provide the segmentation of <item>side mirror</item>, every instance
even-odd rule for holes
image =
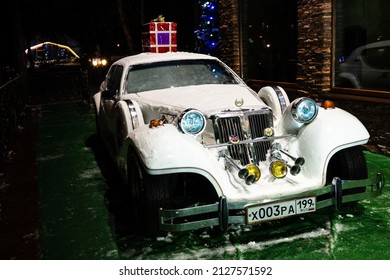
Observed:
[[[115,99],[116,93],[116,91],[114,90],[104,90],[102,93],[102,98],[105,99],[110,99],[108,100],[113,99],[111,100]]]

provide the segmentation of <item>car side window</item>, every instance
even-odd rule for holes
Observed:
[[[120,84],[123,71],[123,66],[119,65],[114,65],[110,70],[107,76],[107,81],[106,86],[107,84],[107,90],[111,90],[117,92],[119,92],[120,88]]]
[[[390,48],[388,47],[378,47],[376,48],[370,48],[363,50],[362,54],[362,58],[366,64],[370,66],[371,67],[378,69],[389,69],[390,67],[389,63],[390,57]]]

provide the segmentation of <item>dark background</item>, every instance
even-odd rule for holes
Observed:
[[[1,5],[0,28],[2,39],[0,61],[3,68],[12,65],[17,72],[21,66],[20,57],[26,48],[38,40],[45,40],[58,41],[55,43],[67,43],[60,41],[67,39],[78,42],[80,49],[79,55],[84,54],[91,56],[98,54],[103,56],[130,55],[141,51],[141,39],[142,25],[157,17],[161,14],[165,17],[165,21],[178,22],[178,50],[189,51],[194,50],[195,38],[194,32],[197,28],[199,8],[196,0],[179,1],[175,0],[102,0],[98,1],[88,0],[64,0],[60,1],[46,0],[5,0]],[[124,33],[128,31],[128,36]]]

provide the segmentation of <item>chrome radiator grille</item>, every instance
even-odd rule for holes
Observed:
[[[264,136],[264,129],[268,127],[273,127],[272,112],[267,109],[261,109],[263,110],[231,112],[222,113],[215,115],[213,119],[214,125],[215,139],[221,143],[227,143],[231,141],[231,137],[236,137],[240,140],[252,139]],[[271,145],[271,141],[263,141],[247,144],[237,144],[228,146],[229,155],[234,159],[239,160],[242,165],[246,165],[252,162],[257,164],[261,161],[266,161],[266,155]]]

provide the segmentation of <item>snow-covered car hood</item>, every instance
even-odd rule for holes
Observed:
[[[211,115],[222,110],[234,110],[248,108],[257,109],[267,107],[256,94],[244,85],[235,84],[237,85],[202,85],[164,89],[145,92],[134,94],[129,94],[128,98],[135,100],[143,107],[148,106],[163,108],[179,112],[189,108],[198,109],[207,115]]]

